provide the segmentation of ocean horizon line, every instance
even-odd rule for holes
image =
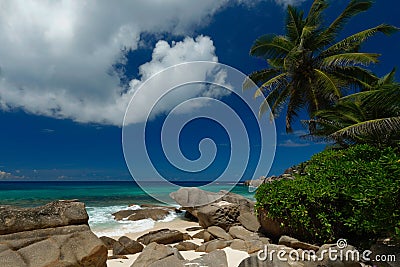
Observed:
[[[133,183],[137,184],[137,181],[133,180],[0,180],[0,183],[44,183],[48,182],[55,183],[72,183],[70,182],[79,183],[79,182],[86,183],[111,183],[115,182],[124,183]],[[193,181],[187,180],[189,181],[170,181],[168,182],[177,184],[184,183],[199,183],[203,184],[205,183],[226,184],[242,184],[246,181],[222,181],[218,182],[207,180],[202,181],[196,180],[198,181]],[[157,183],[159,185],[160,181],[155,181],[139,180],[138,182],[153,183]]]

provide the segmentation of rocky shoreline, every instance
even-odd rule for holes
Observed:
[[[88,225],[88,216],[83,203],[75,201],[61,201],[52,202],[43,206],[32,208],[21,208],[9,206],[0,206],[0,266],[26,267],[55,266],[84,266],[101,267],[106,266],[107,254],[107,248],[95,234],[93,234]]]
[[[327,244],[320,246],[309,244],[273,231],[277,226],[272,222],[266,222],[260,214],[256,216],[254,209],[254,202],[239,195],[224,191],[216,193],[208,192],[195,188],[183,188],[170,195],[182,208],[147,205],[141,210],[123,210],[113,214],[116,220],[140,220],[146,218],[161,220],[171,212],[185,212],[185,217],[197,223],[183,231],[169,228],[157,229],[143,234],[135,238],[124,236],[115,239],[110,237],[103,236],[99,238],[92,233],[88,225],[88,216],[83,203],[76,201],[56,201],[40,207],[23,209],[9,206],[0,206],[0,266],[42,267],[53,266],[83,266],[87,267],[120,266],[145,267],[180,266],[198,266],[221,267],[235,266],[244,267],[295,267],[320,266],[345,267],[368,266],[364,263],[354,260],[331,260],[323,253],[328,249],[341,250],[336,244]],[[299,259],[287,258],[286,262],[278,258],[278,253],[267,255],[272,251],[283,253],[287,255],[302,255]],[[123,261],[135,255],[135,260],[127,265]],[[232,260],[231,255],[240,254],[240,259]],[[343,251],[351,251],[356,249],[349,245]],[[192,258],[187,257],[189,251],[193,253]],[[110,265],[117,260],[120,265]]]

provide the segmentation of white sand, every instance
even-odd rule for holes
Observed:
[[[155,226],[151,229],[145,231],[134,233],[129,233],[125,234],[130,238],[135,240],[142,235],[147,233],[153,231],[165,228],[173,230],[178,230],[185,233],[187,228],[191,227],[195,227],[200,226],[195,222],[187,221],[180,219],[176,219],[169,222],[156,222]],[[226,253],[229,267],[237,267],[243,259],[249,257],[249,254],[245,252],[232,249],[228,247],[223,249]],[[107,261],[107,267],[129,267],[136,259],[140,254],[139,253],[132,255],[126,255],[129,259],[116,259]],[[180,251],[181,255],[188,260],[192,260],[201,256],[205,254],[204,252],[186,251]],[[188,241],[195,243],[199,245],[202,243],[203,239],[194,239]],[[188,234],[192,235],[200,231],[192,231]],[[112,237],[117,239],[120,237]]]
[[[238,267],[241,261],[249,256],[249,254],[245,252],[232,249],[228,247],[223,249],[225,252],[227,256],[228,266],[231,267]],[[122,259],[108,260],[107,262],[107,266],[110,267],[130,267],[139,255],[141,253],[138,253],[134,255],[128,255],[126,256],[130,259]],[[188,260],[192,260],[201,256],[205,254],[204,252],[186,251],[180,251],[180,253],[184,258]]]
[[[249,255],[247,252],[242,251],[234,250],[229,247],[223,249],[227,255],[228,266],[231,267],[238,267],[242,260],[250,256]]]

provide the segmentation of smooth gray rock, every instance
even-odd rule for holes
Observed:
[[[318,251],[319,247],[319,246],[314,245],[303,242],[300,241],[294,238],[287,236],[281,236],[278,243],[280,245],[284,245],[292,248],[297,249],[309,250]]]
[[[264,249],[265,245],[261,240],[247,240],[245,241],[247,252],[247,253],[251,254],[256,253]]]
[[[134,210],[122,210],[118,211],[114,213],[111,214],[113,215],[115,220],[122,220],[128,217],[134,213],[136,211]]]
[[[192,238],[203,239],[204,239],[204,232],[207,230],[204,230],[200,231],[192,236]]]
[[[225,195],[222,198],[222,200],[233,204],[237,204],[239,206],[239,210],[242,212],[253,212],[254,210],[255,201],[250,200],[245,197],[241,195],[226,191],[227,190],[222,190],[219,192]]]
[[[247,186],[253,187],[257,187],[255,188],[259,187],[262,183],[263,184],[266,178],[265,176],[261,176],[257,179],[247,180],[243,183]]]
[[[42,206],[31,208],[22,208],[11,206],[0,206],[0,235],[25,231],[57,227],[71,225],[88,224],[88,216],[86,212],[84,203],[75,201],[54,201]]]
[[[108,250],[112,250],[113,249],[113,245],[118,241],[114,239],[106,236],[101,236],[100,239],[104,244],[107,248]]]
[[[212,240],[210,241],[205,243],[198,247],[195,251],[198,252],[210,252],[214,251],[218,249],[222,249],[229,246],[231,243],[231,241],[221,240]]]
[[[268,212],[264,209],[259,209],[258,212],[258,221],[260,222],[261,228],[260,226],[260,231],[265,234],[269,237],[274,238],[278,238],[283,235],[288,234],[290,234],[290,230],[280,226],[282,225],[277,221],[272,219],[267,216]]]
[[[251,232],[243,227],[244,226],[231,226],[229,230],[229,234],[234,238],[245,240],[257,239],[259,238],[258,234]]]
[[[170,213],[171,212],[167,209],[155,208],[146,208],[148,209],[128,210],[124,210],[111,214],[114,216],[115,220],[119,220],[126,219],[131,221],[135,221],[145,219],[161,220],[166,218]]]
[[[200,264],[197,266],[217,267],[228,267],[227,257],[225,251],[221,250],[217,250],[210,253],[204,255],[199,258],[198,258],[188,262],[191,263],[196,263]],[[185,265],[188,266],[196,266],[194,265]]]
[[[184,259],[177,249],[171,248],[171,247],[160,244],[154,243],[150,243],[149,245],[144,248],[142,252],[131,266],[132,267],[148,267],[152,264],[156,262],[166,258],[170,256],[174,256],[180,260],[184,260]]]
[[[224,194],[205,191],[195,187],[191,187],[189,188],[180,188],[178,191],[170,193],[170,197],[173,199],[180,205],[184,208],[189,207],[191,208],[203,206],[209,204],[218,200],[222,198]]]
[[[167,257],[156,261],[147,266],[150,267],[184,267],[185,262],[184,261],[179,259],[178,257],[174,255],[171,255]]]
[[[0,235],[0,266],[13,266],[42,267],[55,266],[60,267],[79,266],[90,267],[88,266],[99,267],[105,267],[107,258],[107,248],[99,238],[92,233],[87,225],[71,225],[59,227],[34,230],[4,235]],[[23,260],[24,264],[20,261]]]
[[[231,235],[228,234],[225,230],[220,227],[216,226],[211,226],[207,228],[207,231],[214,236],[214,237],[219,238],[226,240],[231,240],[233,239]]]
[[[160,244],[170,244],[179,242],[184,241],[184,234],[178,230],[160,229],[161,230],[152,231],[148,233],[143,235],[136,240],[146,245],[147,245],[153,242]]]
[[[207,228],[211,226],[218,226],[224,229],[224,230],[228,230],[232,225],[237,225],[238,223],[237,219],[239,215],[239,205],[226,202],[222,201],[205,206],[198,209],[197,214],[198,219],[199,223],[203,228]]]
[[[230,245],[231,248],[237,250],[244,251],[250,254],[257,253],[261,250],[263,250],[265,245],[261,240],[247,240],[245,241],[241,239],[234,239]]]
[[[215,239],[216,238],[207,231],[205,231],[204,230],[203,235],[204,242],[207,242]]]
[[[174,247],[180,251],[186,251],[195,250],[200,246],[196,244],[191,242],[185,241],[183,242],[181,242],[174,246]]]
[[[238,218],[239,223],[248,230],[253,232],[257,232],[260,228],[261,226],[257,218],[253,213],[249,212],[241,212]]]
[[[171,198],[173,198],[180,206],[181,204],[183,210],[187,210],[185,216],[194,220],[198,220],[198,212],[200,208],[214,204],[222,201],[237,205],[239,211],[244,211],[251,212],[254,210],[254,206],[255,202],[248,199],[238,194],[236,194],[226,191],[222,190],[218,193],[205,191],[198,188],[182,188],[177,191],[170,194]],[[237,215],[235,219],[237,219]]]
[[[244,240],[238,239],[234,239],[231,244],[230,247],[231,248],[235,250],[246,251],[247,253],[247,249],[246,242]]]
[[[348,245],[343,249],[339,249],[336,244],[325,244],[320,247],[320,248],[316,253],[317,257],[320,258],[323,256],[323,260],[319,261],[309,262],[307,266],[314,267],[322,266],[331,267],[361,267],[361,265],[358,261],[354,260],[352,260],[350,256],[348,259],[344,258],[345,259],[341,260],[339,258],[335,260],[329,259],[329,254],[325,252],[329,250],[329,249],[338,251],[337,254],[335,253],[334,255],[340,255],[340,253],[343,253],[343,255],[346,255],[347,251],[356,251],[355,247]]]
[[[183,239],[184,241],[188,240],[192,240],[193,238],[187,233],[183,233]]]
[[[84,267],[105,267],[107,258],[107,249],[103,242],[95,235],[91,232],[89,226],[87,225],[88,217],[83,203],[74,201],[58,201],[52,202],[43,206],[31,208],[23,208],[8,206],[0,206],[0,266],[49,267],[49,266],[66,267],[71,267],[75,266]]]
[[[118,239],[118,241],[113,244],[113,255],[120,255],[135,254],[142,251],[143,249],[143,245],[136,241],[129,238],[125,236],[123,236]]]

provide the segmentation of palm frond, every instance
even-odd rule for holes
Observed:
[[[347,6],[343,12],[331,23],[324,33],[324,34],[329,35],[335,35],[343,29],[348,20],[356,15],[369,9],[372,5],[372,1],[366,1],[352,0]]]
[[[274,58],[272,59],[267,59],[267,63],[273,68],[280,69],[282,69],[284,65],[284,59],[282,58]]]
[[[337,131],[330,136],[335,139],[339,138],[348,137],[353,138],[359,136],[378,136],[396,134],[400,133],[400,117],[391,117],[389,118],[385,118],[370,120],[358,123],[344,128]]]
[[[317,52],[316,55],[317,55],[324,51],[324,49],[333,42],[332,38],[328,36],[323,34],[323,29],[319,28],[315,30],[314,30],[310,36],[305,42],[307,49]]]
[[[296,67],[296,66],[299,62],[300,61],[303,54],[303,51],[301,50],[297,47],[295,47],[288,53],[284,59],[283,69],[284,67],[284,69],[289,71]]]
[[[250,75],[246,77],[245,81],[243,83],[242,88],[243,90],[247,90],[252,88],[265,81],[270,79],[275,76],[281,72],[281,70],[277,69],[262,69],[264,70],[256,71],[252,72]]]
[[[392,71],[387,74],[381,78],[377,81],[377,86],[382,86],[388,84],[394,84],[395,82],[395,78],[396,68],[393,68]]]
[[[302,30],[304,24],[303,17],[304,13],[291,6],[288,6],[287,10],[286,25],[286,29],[287,35],[292,42],[297,43],[297,42],[300,38]]]
[[[393,84],[389,84],[383,85],[378,88],[369,91],[365,91],[354,94],[341,98],[340,101],[353,101],[357,99],[364,103],[363,105],[365,109],[370,110],[375,110],[382,115],[387,114],[391,114],[391,116],[400,116],[400,85],[395,83]]]
[[[365,109],[368,109],[380,114],[379,116],[384,116],[384,114],[389,114],[392,116],[400,116],[400,86],[392,86],[384,85],[381,89],[372,91],[368,94],[361,95],[362,100],[364,103]]]
[[[290,47],[291,44],[287,41],[284,40],[286,39],[275,35],[264,35],[258,38],[257,38],[250,50],[250,55],[263,58],[277,58],[285,55],[289,52],[291,48]]]
[[[358,86],[362,90],[371,90],[373,86],[373,84],[375,84],[379,78],[370,71],[366,69],[362,68],[358,66],[341,66],[335,69],[334,69],[332,73],[343,81],[346,81],[348,86],[354,85]]]
[[[303,120],[301,121],[302,125],[307,128],[308,128],[309,132],[309,134],[303,136],[303,138],[319,141],[335,141],[330,135],[338,130],[342,129],[343,125],[339,122],[330,120],[328,120],[321,118],[315,118],[317,119]]]
[[[286,73],[282,73],[272,78],[260,86],[256,91],[254,95],[254,99],[255,98],[259,96],[263,96],[266,91],[270,90],[275,86],[280,84],[281,83],[285,82],[287,77],[288,77],[288,73],[284,72]]]
[[[351,18],[371,7],[372,0],[352,0],[336,19],[326,26],[323,20],[323,12],[328,6],[329,0],[314,0],[306,18],[304,13],[291,6],[287,7],[286,26],[286,35],[264,35],[257,39],[250,50],[250,54],[266,60],[269,65],[269,69],[254,72],[244,81],[243,90],[254,87],[254,82],[258,87],[253,97],[264,97],[260,106],[259,117],[270,109],[272,117],[277,116],[284,105],[287,106],[286,115],[286,131],[290,132],[292,128],[292,122],[302,109],[306,109],[310,117],[309,128],[314,128],[310,134],[335,141],[342,145],[347,145],[360,142],[370,142],[380,138],[378,129],[386,127],[397,130],[397,119],[400,115],[400,100],[399,85],[394,82],[394,70],[380,79],[364,67],[377,62],[380,55],[376,53],[360,53],[362,44],[371,37],[379,33],[389,35],[400,30],[399,28],[386,24],[382,24],[354,34],[336,43],[337,36]],[[381,143],[387,142],[389,136],[394,136],[390,130],[383,135],[386,141],[377,141]],[[363,91],[348,98],[341,97],[343,93],[350,93]],[[370,129],[374,134],[369,135],[366,129]]]
[[[304,26],[302,30],[301,37],[300,35],[301,40],[305,40],[311,36],[312,36],[313,32],[318,28],[315,26]],[[300,46],[302,45],[300,42]]]
[[[318,69],[314,69],[315,74],[318,78],[317,84],[318,84],[322,85],[319,87],[323,90],[323,95],[328,96],[333,95],[339,98],[341,97],[341,93],[337,85],[338,83],[333,76],[330,75]]]
[[[379,58],[380,54],[372,53],[344,53],[340,54],[332,55],[323,59],[321,63],[321,67],[326,68],[333,68],[343,66],[347,66],[362,65],[367,66],[372,63],[377,63]]]
[[[314,1],[310,9],[306,19],[306,25],[309,26],[318,26],[322,23],[321,16],[322,18],[322,13],[328,6],[328,4],[326,0],[314,0]]]
[[[390,35],[398,31],[399,28],[386,24],[382,24],[375,27],[359,32],[348,37],[334,44],[328,48],[323,52],[320,55],[321,58],[338,53],[343,52],[349,52],[353,51],[369,38],[380,32],[386,35]]]
[[[355,102],[339,102],[333,107],[329,109],[321,110],[314,113],[314,116],[320,119],[324,119],[326,121],[338,122],[343,126],[361,122],[366,120],[366,116],[359,103]]]
[[[286,100],[285,95],[287,96],[287,91],[289,90],[287,84],[282,83],[269,93],[265,98],[260,106],[258,117],[261,118],[263,114],[267,112],[268,109],[270,109],[271,113],[270,119],[274,118],[279,112],[279,110],[277,113],[276,107],[280,104]]]
[[[271,107],[271,117],[277,117],[281,111],[282,106],[286,103],[289,96],[292,90],[292,86],[288,84],[280,91],[278,98],[273,99],[274,97],[269,95],[266,97],[266,101],[268,102]]]

